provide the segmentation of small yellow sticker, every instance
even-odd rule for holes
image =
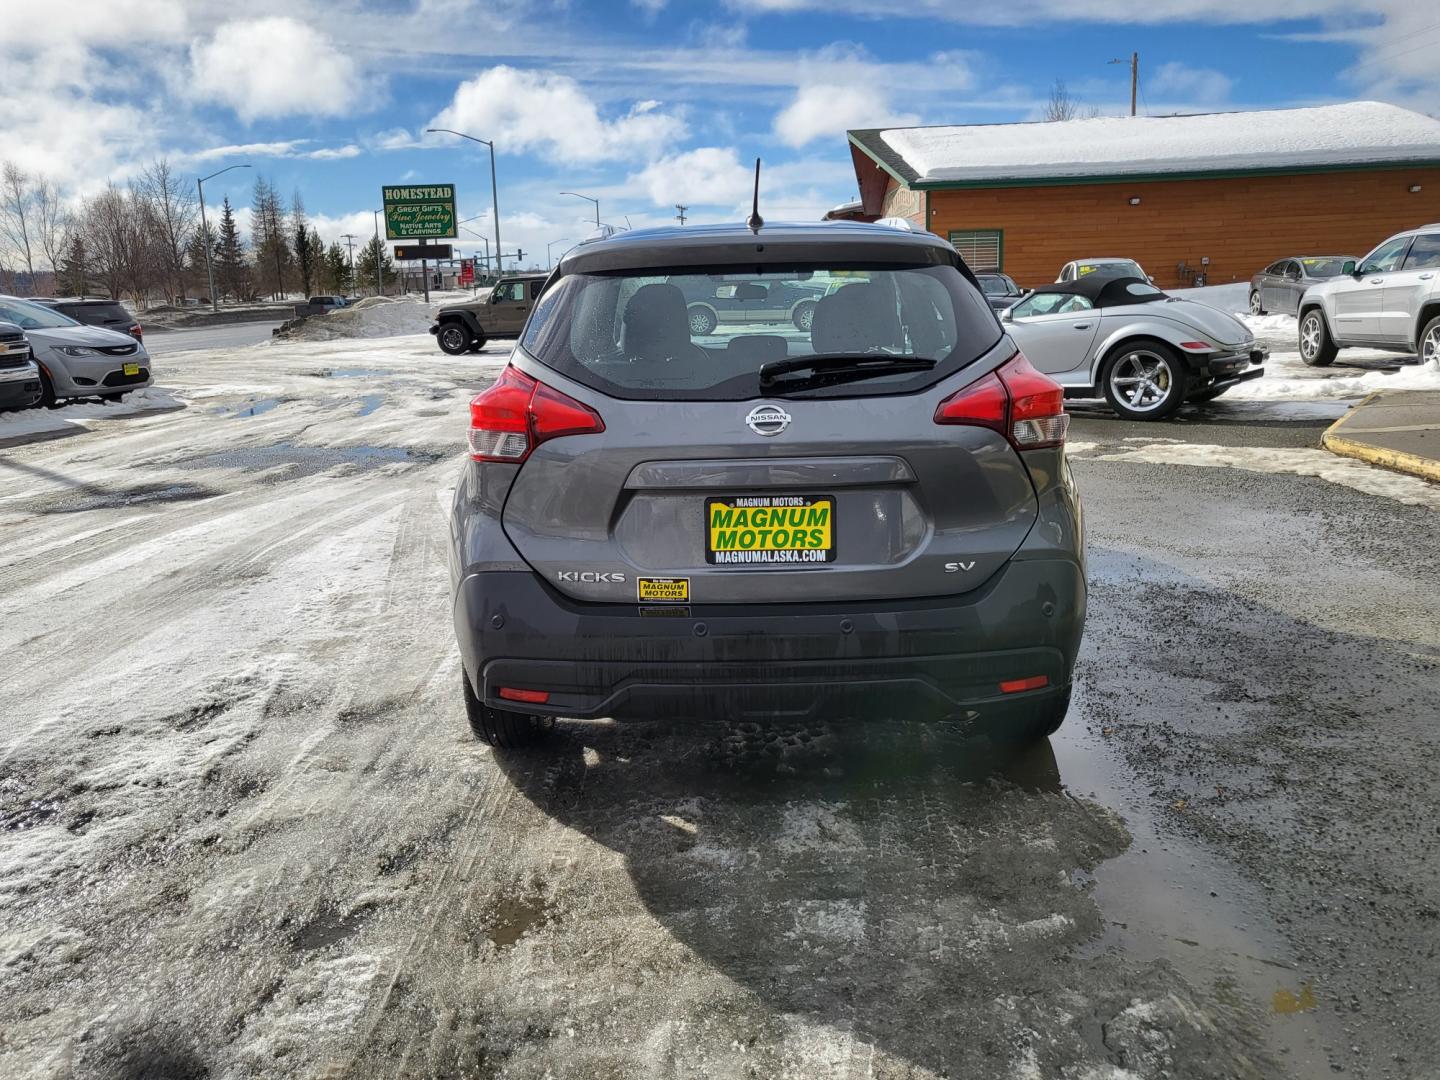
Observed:
[[[689,602],[689,579],[677,578],[648,578],[642,577],[637,579],[637,593],[639,601],[644,602],[675,604],[684,604]]]

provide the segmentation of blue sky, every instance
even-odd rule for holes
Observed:
[[[672,219],[679,200],[696,222],[740,218],[754,156],[765,160],[765,216],[812,219],[855,194],[844,129],[887,124],[1008,122],[1035,118],[1056,78],[1086,107],[1116,115],[1128,110],[1128,65],[1106,62],[1141,52],[1142,113],[1262,108],[1373,98],[1440,112],[1440,79],[1430,62],[1440,46],[1440,7],[1420,0],[1012,0],[1000,3],[959,0],[527,0],[71,0],[62,6],[2,0],[7,28],[7,93],[0,101],[0,156],[53,178],[75,197],[130,176],[151,157],[164,156],[190,177],[247,161],[287,194],[298,188],[327,241],[346,231],[368,236],[382,183],[455,182],[470,227],[491,235],[489,163],[482,147],[422,133],[427,126],[454,127],[497,142],[502,234],[542,258],[545,242],[583,237],[591,205],[557,193],[573,189],[600,197],[605,221],[638,225]],[[250,175],[239,169],[207,184],[207,203],[249,203]]]

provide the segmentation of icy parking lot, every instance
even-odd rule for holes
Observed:
[[[1316,447],[1322,425],[1373,382],[1424,375],[1377,356],[1317,373],[1279,357],[1269,378],[1169,424],[1126,424],[1080,409],[1071,457],[1086,499],[1093,595],[1076,703],[1059,736],[1017,760],[957,733],[886,717],[865,725],[562,725],[547,752],[498,756],[469,738],[461,706],[445,562],[447,494],[459,471],[468,397],[496,374],[509,346],[451,359],[423,335],[185,352],[158,366],[159,387],[122,406],[83,405],[0,418],[0,1076],[13,1077],[962,1077],[989,1078],[1432,1077],[1440,1031],[1437,965],[1440,623],[1434,487],[1334,460]]]

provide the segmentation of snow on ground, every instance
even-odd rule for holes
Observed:
[[[35,408],[13,412],[0,412],[0,446],[12,445],[29,437],[73,432],[91,427],[86,421],[116,419],[185,408],[185,402],[172,391],[157,385],[133,391],[119,402],[84,401],[54,409]]]
[[[297,323],[281,329],[275,336],[279,339],[301,341],[320,341],[341,338],[378,338],[421,333],[426,331],[433,321],[435,304],[427,305],[417,299],[396,299],[385,297],[370,297],[358,301],[352,306],[322,315],[311,316]]]

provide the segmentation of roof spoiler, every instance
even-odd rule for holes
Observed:
[[[873,224],[912,233],[917,233],[923,231],[914,222],[907,218],[895,216],[879,218]]]
[[[603,224],[598,226],[577,243],[586,244],[609,239],[624,231],[608,224]]]

